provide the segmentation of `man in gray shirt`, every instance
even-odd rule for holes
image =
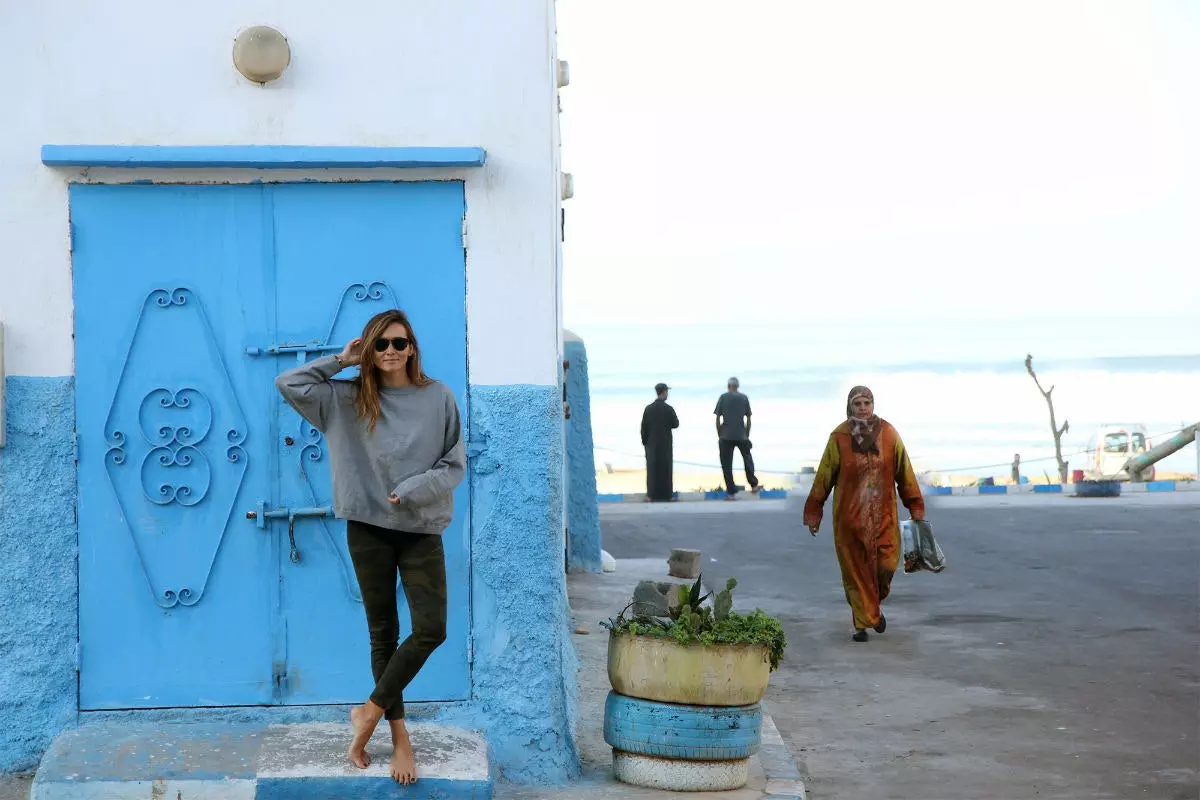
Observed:
[[[731,377],[728,382],[728,391],[719,398],[714,411],[719,441],[720,462],[722,467],[727,493],[726,500],[733,500],[736,492],[732,468],[733,454],[736,449],[741,453],[748,483],[752,492],[758,493],[761,487],[754,473],[754,465],[751,453],[752,444],[749,438],[751,426],[751,411],[749,399],[739,391],[740,383],[736,377]]]

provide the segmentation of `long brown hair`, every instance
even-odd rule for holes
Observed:
[[[358,416],[368,421],[368,430],[373,433],[381,412],[379,370],[376,363],[375,341],[383,336],[387,328],[397,323],[403,326],[410,344],[406,370],[409,379],[414,386],[426,386],[433,383],[433,379],[424,373],[421,363],[420,349],[413,329],[406,314],[398,309],[391,309],[373,316],[363,329],[360,362],[360,374],[354,381],[357,391],[355,404]]]

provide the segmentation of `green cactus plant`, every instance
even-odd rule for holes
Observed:
[[[772,672],[779,667],[786,645],[786,637],[781,622],[760,609],[745,615],[733,611],[733,591],[737,585],[736,579],[728,579],[725,588],[714,596],[711,592],[703,595],[702,575],[692,587],[680,586],[676,603],[670,606],[668,618],[628,615],[634,604],[629,605],[616,617],[600,624],[615,633],[650,636],[669,637],[683,645],[745,644],[766,645]],[[711,598],[712,604],[704,605]]]
[[[714,615],[717,621],[722,621],[728,618],[733,606],[732,593],[737,584],[736,579],[730,578],[727,582],[726,588],[717,594],[714,600]]]

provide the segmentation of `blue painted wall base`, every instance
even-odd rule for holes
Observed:
[[[484,444],[484,450],[471,462],[474,653],[473,698],[486,722],[492,754],[503,778],[519,783],[560,784],[579,775],[579,757],[576,742],[576,657],[570,637],[570,618],[563,561],[562,501],[563,447],[561,396],[558,387],[514,385],[470,388],[469,441]]]
[[[562,486],[564,448],[560,389],[554,386],[471,387],[468,420],[470,441],[483,447],[472,459],[472,571],[474,663],[471,699],[465,703],[415,705],[412,716],[486,731],[497,774],[516,783],[561,784],[578,776],[576,669],[563,565]],[[74,515],[76,484],[73,441],[74,393],[72,378],[13,378],[7,379],[8,445],[0,451],[0,651],[0,720],[0,773],[33,768],[53,738],[79,719],[75,659],[77,635],[77,533]],[[345,709],[316,706],[287,708],[201,709],[90,713],[86,716],[137,723],[155,719],[240,721],[273,718],[300,721],[344,718]]]
[[[6,382],[7,445],[0,449],[0,706],[0,773],[32,768],[55,735],[77,719],[75,658],[77,635],[77,550],[74,512],[76,491],[73,441],[74,395],[72,378],[9,377]]]
[[[570,365],[566,372],[567,400],[570,406],[571,416],[566,423],[566,445],[567,471],[569,484],[567,488],[568,569],[573,572],[602,572],[601,539],[591,417],[587,351],[583,342],[569,341],[564,344],[564,355]]]

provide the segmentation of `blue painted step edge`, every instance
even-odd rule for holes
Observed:
[[[492,800],[494,788],[492,781],[463,781],[440,778],[420,779],[413,786],[399,787],[395,781],[387,777],[346,779],[337,777],[302,777],[298,778],[258,778],[253,800],[393,800],[398,797],[446,800]]]
[[[38,800],[103,800],[130,797],[205,797],[235,800],[329,798],[390,798],[397,797],[490,799],[495,786],[482,734],[428,723],[414,723],[411,732],[424,775],[415,786],[400,788],[386,773],[386,750],[382,746],[372,752],[376,760],[368,774],[346,764],[344,745],[351,729],[343,723],[175,722],[108,720],[83,725],[60,733],[43,756],[30,792]]]

